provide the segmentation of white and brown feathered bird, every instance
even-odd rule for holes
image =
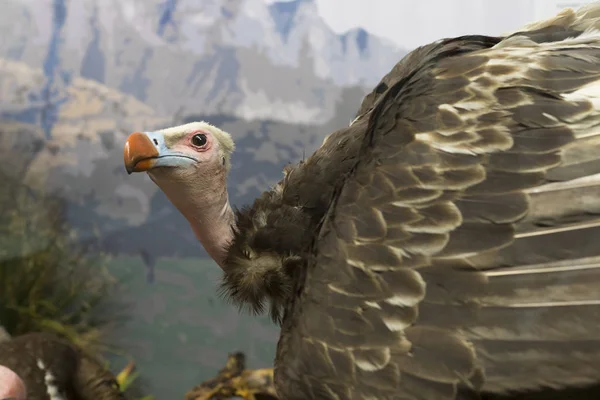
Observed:
[[[0,343],[0,400],[8,399],[21,400],[123,400],[124,397],[115,378],[99,361],[57,336],[49,333],[30,333],[14,337],[10,340]]]
[[[235,211],[229,205],[226,184],[234,144],[229,134],[203,121],[158,131],[132,134],[125,143],[124,156],[128,173],[146,171],[184,216],[203,245],[224,271],[223,289],[232,300],[259,313],[268,303],[271,316],[282,325],[274,370],[277,389],[281,399],[390,399],[451,400],[466,393],[519,391],[587,385],[600,380],[600,105],[600,2],[575,10],[567,9],[552,19],[529,25],[505,37],[466,36],[442,40],[416,49],[399,62],[364,100],[353,124],[330,135],[308,160],[286,169],[284,179],[248,207]]]

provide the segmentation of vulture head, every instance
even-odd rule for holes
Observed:
[[[189,222],[195,235],[207,252],[225,272],[221,290],[231,301],[256,313],[262,312],[266,303],[270,302],[272,320],[280,320],[282,307],[291,292],[291,273],[303,260],[298,254],[311,236],[305,235],[310,219],[299,207],[282,203],[283,188],[281,183],[258,199],[253,207],[235,211],[230,206],[227,189],[227,176],[231,166],[231,156],[234,149],[234,142],[229,134],[206,122],[195,122],[152,132],[135,132],[128,137],[124,146],[124,163],[128,174],[145,171],[155,183]],[[284,171],[284,176],[291,176],[291,171]],[[282,226],[286,229],[272,229]]]
[[[234,142],[229,134],[206,122],[194,122],[188,124],[152,132],[136,132],[129,136],[124,147],[124,163],[128,173],[146,171],[153,180],[190,223],[194,232],[209,254],[219,265],[223,266],[227,246],[233,237],[231,227],[235,217],[229,203],[226,186],[228,173],[231,165],[231,155],[234,149]]]
[[[24,383],[20,377],[16,373],[10,369],[4,366],[0,365],[0,399],[26,400],[27,396],[26,388]]]

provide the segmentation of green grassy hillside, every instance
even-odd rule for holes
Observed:
[[[156,262],[154,283],[147,283],[145,267],[140,258],[120,257],[109,262],[109,270],[122,284],[133,316],[126,324],[122,331],[122,346],[131,350],[147,392],[152,394],[158,399],[182,399],[185,392],[196,384],[213,376],[223,365],[229,352],[238,350],[247,353],[249,368],[271,367],[279,330],[265,317],[260,318],[239,314],[236,308],[228,304],[217,296],[216,290],[221,271],[210,259],[161,259]]]

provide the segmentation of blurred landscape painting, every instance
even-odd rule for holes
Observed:
[[[125,138],[133,131],[150,130],[195,120],[206,120],[231,133],[238,144],[229,187],[232,203],[240,207],[281,178],[284,164],[298,161],[319,147],[325,135],[350,123],[364,95],[407,51],[358,27],[343,34],[335,33],[320,16],[315,2],[308,0],[268,3],[253,0],[2,0],[0,35],[11,40],[0,40],[0,153],[4,184],[14,180],[62,199],[67,222],[77,233],[72,240],[90,250],[110,256],[107,268],[120,285],[119,295],[130,305],[125,323],[116,332],[119,342],[133,357],[148,391],[158,399],[182,398],[186,390],[215,374],[231,351],[245,351],[251,368],[272,366],[278,332],[268,319],[240,316],[237,310],[220,299],[215,290],[221,271],[206,255],[186,222],[145,174],[127,176],[123,166],[122,150]],[[30,253],[43,248],[43,240],[28,245]],[[9,257],[11,250],[6,247],[2,257]]]
[[[123,304],[124,317],[111,337],[127,354],[109,359],[116,372],[133,358],[147,393],[158,399],[179,399],[192,387],[213,376],[234,350],[246,353],[249,368],[272,367],[278,330],[268,319],[241,315],[216,294],[221,271],[202,249],[185,220],[145,174],[127,175],[122,162],[125,137],[134,131],[151,130],[203,119],[231,133],[237,145],[229,185],[230,201],[238,207],[248,203],[282,177],[283,166],[311,154],[331,132],[345,126],[354,118],[362,97],[413,47],[375,35],[367,29],[334,30],[322,15],[316,0],[0,0],[0,189],[1,246],[0,253],[0,317],[0,324],[12,334],[31,329],[19,317],[19,307],[3,307],[10,283],[28,282],[30,276],[50,276],[49,248],[58,249],[56,242],[42,234],[58,213],[40,201],[30,201],[33,191],[60,202],[60,215],[69,232],[60,241],[106,258],[106,270],[119,288],[112,296]],[[543,0],[493,2],[448,0],[456,11],[453,24],[470,32],[427,31],[435,39],[467,33],[498,34],[536,18],[550,16],[563,7],[585,3]],[[435,26],[430,6],[388,16],[406,24]],[[43,299],[30,317],[34,327],[52,327],[48,316],[63,312]],[[45,288],[57,299],[73,297],[70,290],[86,287],[90,278],[82,278],[61,293]],[[72,333],[87,318],[70,318],[62,331]],[[413,44],[415,35],[404,35],[404,24],[390,25]],[[56,249],[52,269],[67,263]],[[494,25],[495,32],[479,31],[479,27]],[[31,290],[26,288],[23,296],[32,302]],[[28,195],[15,194],[17,185]],[[448,22],[441,10],[436,18]]]

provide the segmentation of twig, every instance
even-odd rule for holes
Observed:
[[[234,397],[241,397],[247,400],[278,400],[273,383],[273,369],[267,369],[249,370],[245,368],[245,356],[241,351],[228,355],[227,363],[218,373],[216,377],[206,381],[188,391],[185,396],[185,400],[223,400],[230,399]]]

